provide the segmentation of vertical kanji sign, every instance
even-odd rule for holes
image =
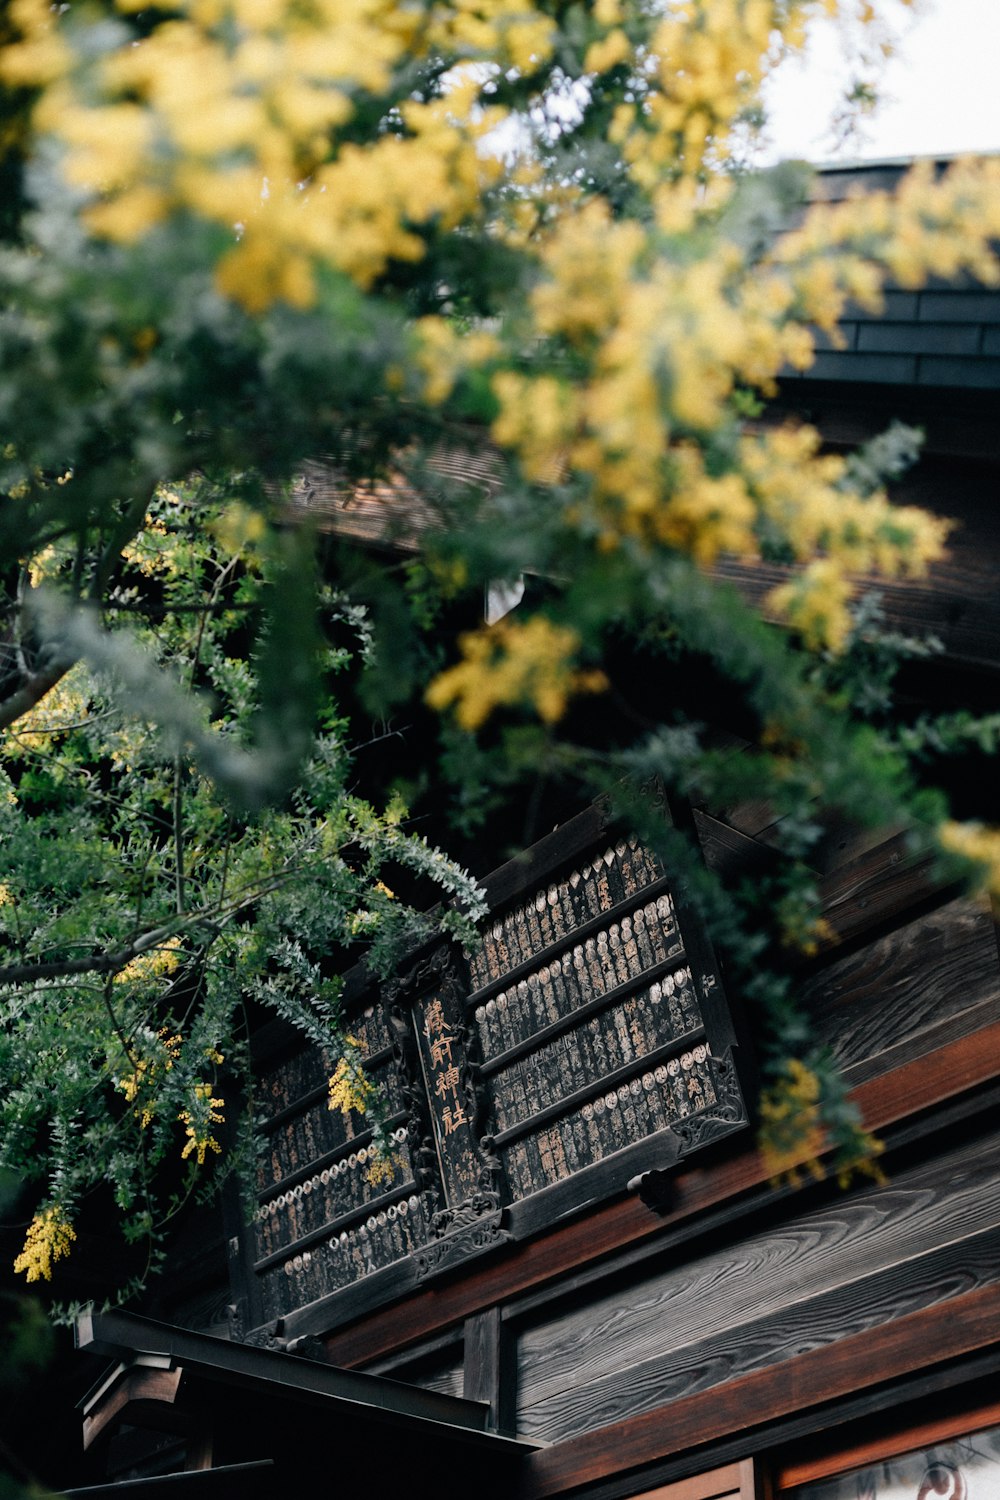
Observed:
[[[428,1097],[436,1147],[448,1201],[454,1205],[472,1196],[478,1189],[482,1167],[472,1128],[473,1101],[465,1050],[465,1037],[460,1004],[449,1005],[446,989],[431,992],[418,1000],[414,1008],[414,1027]]]

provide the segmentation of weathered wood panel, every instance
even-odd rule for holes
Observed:
[[[891,1431],[879,1430],[873,1437],[870,1427],[867,1434],[859,1439],[852,1432],[850,1444],[846,1446],[842,1431],[818,1441],[814,1438],[790,1454],[784,1454],[774,1469],[774,1489],[780,1493],[803,1484],[941,1443],[1000,1424],[1000,1401],[995,1400],[969,1407],[967,1393],[963,1393],[960,1411],[950,1410],[948,1401],[944,1400],[935,1414],[900,1427],[893,1423]]]
[[[974,1154],[956,1150],[883,1186],[841,1197],[772,1231],[615,1289],[581,1307],[572,1307],[523,1331],[519,1346],[519,1431],[549,1440],[563,1439],[714,1385],[999,1279],[996,1245],[1000,1240],[1000,1138],[998,1134]]]
[[[466,1355],[462,1339],[453,1334],[432,1341],[419,1350],[385,1359],[371,1361],[365,1365],[365,1372],[417,1387],[460,1397],[464,1396]]]
[[[737,1434],[749,1446],[754,1440],[748,1435],[762,1424],[867,1390],[916,1370],[929,1371],[972,1352],[986,1349],[1000,1337],[1000,1286],[993,1284],[906,1315],[872,1329],[846,1337],[743,1376],[725,1386],[687,1395],[670,1406],[668,1415],[658,1408],[543,1449],[525,1459],[511,1500],[541,1500],[613,1474],[626,1475],[628,1471]]]
[[[988,904],[958,899],[832,964],[802,987],[799,998],[813,1018],[817,1039],[830,1047],[853,1081],[881,1072],[1000,1017],[1000,968],[995,927]]]
[[[820,883],[821,913],[833,933],[833,942],[847,942],[857,938],[879,924],[883,925],[912,913],[914,907],[935,897],[941,890],[940,882],[935,875],[931,855],[910,849],[906,834],[896,834],[833,869]]]
[[[463,1364],[460,1355],[456,1358],[442,1359],[432,1362],[424,1362],[411,1367],[402,1367],[392,1372],[391,1378],[426,1389],[462,1398],[464,1391]]]
[[[996,1245],[1000,1234],[995,1225],[955,1247],[949,1246],[914,1258],[907,1263],[845,1285],[777,1313],[773,1317],[739,1325],[731,1333],[682,1351],[668,1362],[653,1359],[591,1386],[573,1391],[546,1406],[545,1419],[536,1429],[530,1421],[521,1424],[525,1434],[555,1441],[617,1422],[628,1416],[655,1409],[699,1391],[720,1388],[743,1376],[829,1345],[832,1341],[873,1330],[911,1313],[942,1304],[981,1287],[1000,1282]],[[586,1400],[586,1420],[580,1420],[580,1400]]]

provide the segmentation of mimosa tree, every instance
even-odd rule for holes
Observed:
[[[334,951],[356,945],[385,965],[420,926],[382,877],[401,863],[458,898],[439,921],[466,940],[481,909],[476,885],[411,831],[398,798],[376,807],[353,792],[352,741],[335,676],[349,659],[391,652],[343,579],[318,576],[310,527],[289,522],[286,497],[304,459],[324,454],[345,493],[403,473],[426,507],[422,566],[384,581],[402,613],[425,623],[439,600],[525,575],[550,582],[497,624],[468,631],[452,661],[414,652],[399,669],[449,723],[450,758],[481,774],[475,735],[509,724],[519,738],[493,744],[493,763],[547,757],[591,791],[651,776],[720,804],[748,782],[782,814],[787,865],[764,903],[707,886],[696,893],[771,1023],[764,1137],[777,1170],[830,1143],[846,1166],[869,1148],[831,1064],[811,1054],[782,980],[760,958],[768,946],[819,940],[805,857],[824,805],[863,822],[906,822],[915,836],[1000,881],[1000,835],[949,821],[942,798],[915,798],[914,751],[851,704],[855,578],[917,576],[943,554],[946,524],[890,502],[883,487],[913,446],[901,433],[856,462],[827,454],[809,425],[747,426],[785,368],[804,370],[850,300],[877,312],[886,278],[906,287],[964,271],[995,284],[1000,178],[996,161],[914,171],[897,192],[813,207],[788,230],[805,178],[795,167],[754,175],[733,166],[763,81],[821,12],[866,25],[864,0],[453,0],[177,0],[170,4],[12,0],[4,12],[0,338],[0,520],[4,621],[0,718],[8,733],[3,788],[0,1158],[44,1184],[19,1267],[42,1278],[71,1247],[81,1202],[107,1179],[132,1236],[157,1232],[157,1169],[179,1155],[193,1169],[218,1154],[225,1085],[247,994],[293,1019],[340,1059],[337,1089],[365,1087],[337,1018]],[[559,726],[576,696],[608,693],[610,636],[700,654],[735,688],[758,743],[738,764],[668,716],[601,757],[575,746]],[[759,617],[710,574],[719,558],[784,560],[791,571]],[[429,457],[488,445],[496,484],[429,486]]]

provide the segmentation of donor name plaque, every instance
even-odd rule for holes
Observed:
[[[263,1071],[267,1146],[260,1163],[252,1261],[257,1290],[251,1300],[260,1320],[276,1320],[311,1303],[341,1297],[346,1316],[533,1232],[601,1198],[623,1192],[636,1174],[669,1167],[678,1158],[747,1124],[736,1068],[733,1027],[713,956],[698,922],[682,907],[662,866],[636,837],[607,828],[595,806],[501,869],[486,883],[493,910],[476,951],[465,955],[443,942],[416,956],[387,986],[362,980],[345,1023],[364,1053],[366,1069],[381,1094],[392,1146],[389,1158],[375,1151],[366,1118],[328,1110],[326,1081],[334,1063],[317,1048],[300,1046]]]

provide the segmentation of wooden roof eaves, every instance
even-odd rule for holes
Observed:
[[[202,1381],[327,1408],[331,1415],[360,1419],[430,1437],[451,1446],[480,1451],[483,1457],[518,1457],[537,1448],[538,1444],[504,1437],[487,1430],[488,1408],[486,1404],[401,1384],[385,1378],[347,1370],[276,1349],[263,1349],[176,1327],[118,1310],[99,1313],[88,1311],[78,1317],[75,1330],[77,1348],[120,1360],[138,1355],[159,1357]],[[114,1398],[114,1381],[87,1402],[87,1417],[97,1419],[102,1402]]]
[[[274,1494],[275,1465],[273,1460],[268,1459],[150,1477],[121,1480],[64,1491],[64,1500],[127,1500],[134,1495],[137,1500],[187,1500],[188,1495],[197,1500],[249,1500],[254,1497]]]

